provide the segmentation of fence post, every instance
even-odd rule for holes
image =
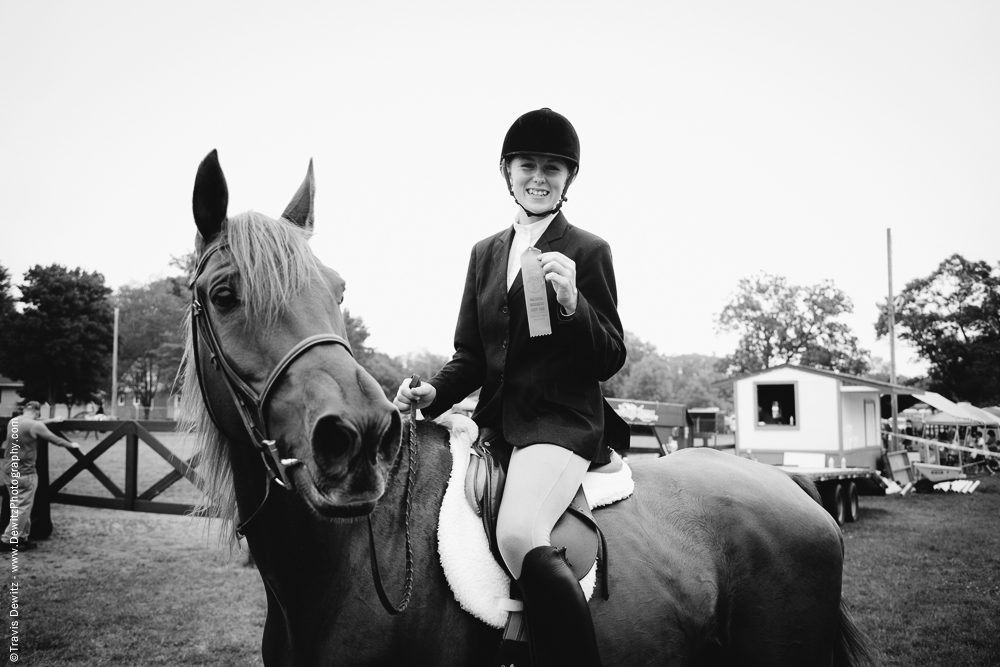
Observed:
[[[129,422],[126,438],[125,486],[125,509],[129,511],[134,511],[137,495],[138,445],[139,440],[135,422]]]
[[[46,539],[51,536],[53,529],[49,492],[49,443],[43,439],[38,440],[37,449],[36,472],[38,476],[38,487],[36,491],[35,500],[31,514],[31,527],[29,539]]]

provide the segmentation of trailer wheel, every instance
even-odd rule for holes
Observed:
[[[821,496],[823,500],[823,504],[826,509],[839,525],[843,525],[845,521],[845,513],[846,515],[843,487],[839,483],[825,484],[821,491]]]
[[[846,522],[854,522],[858,519],[859,509],[859,503],[857,487],[855,482],[847,480],[844,484],[845,518]]]

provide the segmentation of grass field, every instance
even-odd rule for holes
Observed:
[[[265,609],[263,589],[255,569],[246,566],[246,556],[218,546],[218,525],[186,517],[122,512],[53,504],[54,534],[36,549],[19,555],[20,657],[23,664],[44,667],[177,665],[234,666],[261,665],[258,650]],[[862,629],[870,636],[882,663],[888,667],[1000,665],[1000,477],[986,478],[977,493],[862,497],[860,521],[845,526],[846,558],[844,592]],[[169,469],[143,445],[140,457],[140,491]],[[119,443],[97,462],[119,484],[125,448]],[[110,495],[86,471],[66,491]],[[198,490],[184,480],[164,498],[177,502],[195,502]],[[72,462],[67,451],[52,450],[52,479]],[[176,451],[184,454],[190,445],[173,434],[159,439]],[[86,451],[94,445],[93,438],[80,441]],[[10,589],[1,603],[9,610]],[[9,567],[10,556],[0,560]]]
[[[1000,477],[986,477],[977,491],[971,494],[938,493],[880,497],[862,497],[859,522],[845,526],[846,555],[844,592],[859,623],[872,640],[887,667],[927,665],[983,667],[1000,665]]]

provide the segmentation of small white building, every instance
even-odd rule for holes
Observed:
[[[21,398],[19,392],[23,387],[23,383],[0,375],[0,417],[10,417],[18,407],[19,402]],[[0,433],[0,438],[5,437]]]
[[[736,454],[754,458],[764,463],[808,466],[861,467],[875,469],[882,452],[880,395],[885,394],[910,394],[921,390],[815,368],[788,364],[732,379],[736,422]]]

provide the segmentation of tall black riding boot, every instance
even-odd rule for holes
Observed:
[[[565,559],[565,551],[551,546],[541,546],[528,551],[524,559],[519,584],[523,595],[533,667],[597,667],[601,665],[592,619],[587,601],[576,578]]]

